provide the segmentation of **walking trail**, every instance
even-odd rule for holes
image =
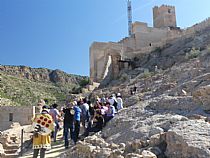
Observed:
[[[46,153],[45,157],[48,158],[58,158],[65,152],[64,141],[62,137],[62,135],[63,131],[61,131],[63,130],[59,131],[58,135],[57,142],[52,142],[52,147],[51,149],[46,151]],[[24,155],[18,158],[32,158],[33,154],[33,150],[31,148],[31,150],[23,154]]]

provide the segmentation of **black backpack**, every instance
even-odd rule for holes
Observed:
[[[118,104],[115,98],[114,100],[114,104],[112,105],[116,108],[114,109],[117,109],[117,104]]]

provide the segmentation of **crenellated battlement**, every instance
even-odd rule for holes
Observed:
[[[169,5],[163,5],[159,6],[154,6],[154,8],[160,8],[158,9],[163,8],[174,8],[175,10],[175,6]]]

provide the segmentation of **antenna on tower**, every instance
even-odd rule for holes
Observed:
[[[130,37],[132,34],[132,13],[131,0],[128,0],[127,3],[127,8],[128,14],[127,12],[128,16],[128,31]]]

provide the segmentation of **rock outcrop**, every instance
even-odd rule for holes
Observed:
[[[190,121],[185,121],[179,122],[172,127],[166,134],[166,138],[167,148],[165,153],[167,157],[172,158],[178,158],[182,157],[185,158],[192,157],[205,158],[210,157],[210,153],[209,146],[210,148],[210,143],[209,139],[210,135],[209,128],[210,130],[210,124],[204,121],[194,120],[188,120]]]
[[[98,89],[93,92],[92,96],[102,96],[120,92],[123,98],[125,108],[120,111],[106,126],[101,133],[100,140],[102,137],[107,144],[116,144],[118,152],[113,153],[113,150],[107,149],[107,152],[115,157],[142,157],[144,150],[150,151],[159,158],[205,158],[210,157],[210,152],[209,148],[210,144],[209,120],[210,116],[210,101],[209,97],[210,93],[210,43],[210,28],[206,28],[205,30],[198,32],[191,37],[184,38],[175,40],[163,47],[148,54],[142,54],[131,61],[133,68],[132,70],[124,70],[119,73],[119,80],[115,80],[105,87]],[[119,147],[120,144],[125,144],[124,148]],[[135,92],[131,94],[131,90],[136,88]],[[105,149],[108,147],[101,147]]]
[[[134,158],[157,158],[157,156],[153,153],[151,151],[145,150],[140,150],[143,145],[140,140],[136,140],[132,142],[128,142],[127,144],[121,143],[120,144],[110,143],[104,142],[106,141],[99,136],[101,135],[95,135],[93,136],[87,137],[84,141],[80,142],[82,141],[79,142],[62,156],[62,157],[87,158]]]
[[[25,66],[8,66],[0,65],[0,72],[2,72],[8,75],[24,79],[29,79],[30,81],[47,82],[51,82],[65,84],[70,84],[68,83],[75,84],[80,84],[81,81],[88,78],[84,76],[75,75],[71,75],[64,72],[60,70],[53,70],[42,68],[33,68]]]
[[[21,131],[23,128],[24,132],[24,135],[23,140],[26,141],[30,140],[32,135],[33,134],[28,132],[33,130],[32,129],[31,126],[21,126],[17,123],[15,123],[12,127],[11,125],[11,129],[1,132],[0,133],[0,157],[3,158],[14,158],[19,156],[21,149],[20,151],[21,143]]]

